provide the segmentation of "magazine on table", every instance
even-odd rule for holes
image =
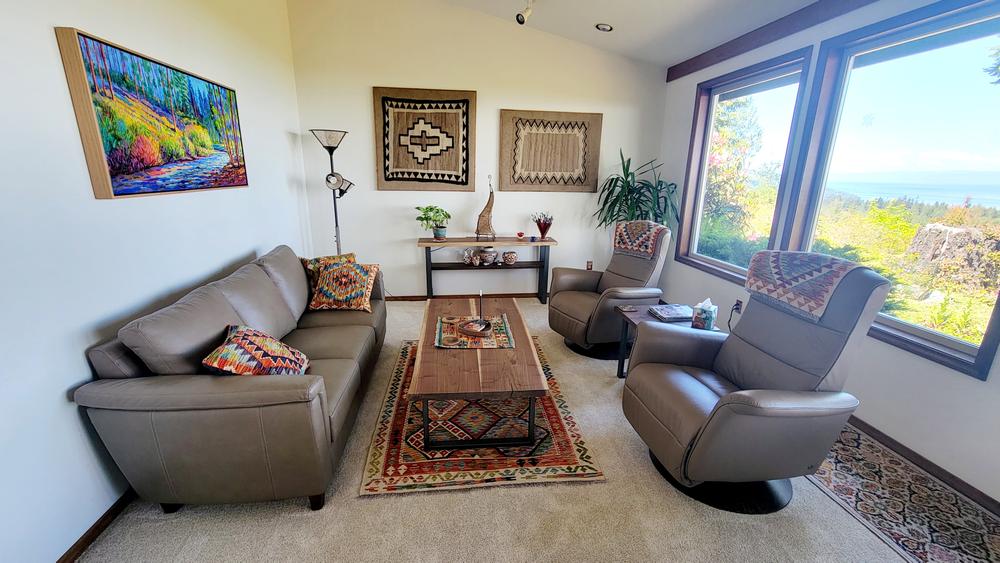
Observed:
[[[679,304],[666,304],[664,305],[653,305],[649,307],[648,311],[651,315],[659,320],[666,322],[678,322],[691,321],[693,317],[693,310],[690,306]]]

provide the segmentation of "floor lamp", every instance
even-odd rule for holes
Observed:
[[[330,165],[330,172],[326,177],[325,181],[333,196],[333,201],[335,225],[335,238],[337,254],[342,254],[340,229],[339,225],[338,200],[344,196],[353,185],[353,183],[334,170],[334,161],[333,156],[335,151],[347,133],[347,131],[318,129],[311,129],[310,131],[327,151],[329,155]]]

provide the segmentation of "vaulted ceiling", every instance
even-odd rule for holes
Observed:
[[[526,25],[635,59],[667,66],[683,61],[810,4],[814,0],[536,0]],[[526,0],[449,0],[449,2],[506,19],[514,27],[519,27],[513,16],[526,5]],[[606,23],[615,27],[611,33],[604,33],[594,29],[596,23]]]

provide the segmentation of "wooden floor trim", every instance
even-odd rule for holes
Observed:
[[[538,294],[534,292],[529,293],[484,293],[483,298],[509,297],[512,298],[537,298]],[[424,301],[428,299],[426,295],[416,295],[414,296],[386,296],[385,301]],[[452,298],[456,299],[469,298],[478,298],[479,294],[460,294],[456,295],[435,295],[434,298]]]
[[[58,560],[58,563],[68,563],[76,561],[86,550],[101,534],[125,509],[137,496],[135,492],[130,486],[122,495]]]
[[[849,423],[893,451],[955,490],[967,497],[995,515],[1000,516],[1000,502],[978,489],[879,430],[855,416],[851,416]]]

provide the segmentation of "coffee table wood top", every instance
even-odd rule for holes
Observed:
[[[447,349],[434,347],[437,317],[447,315],[478,315],[479,298],[435,298],[427,300],[424,314],[414,372],[408,392],[409,399],[466,399],[528,397],[545,396],[548,391],[548,386],[530,334],[516,301],[512,298],[483,298],[483,304],[486,315],[506,314],[515,347],[511,349]]]

